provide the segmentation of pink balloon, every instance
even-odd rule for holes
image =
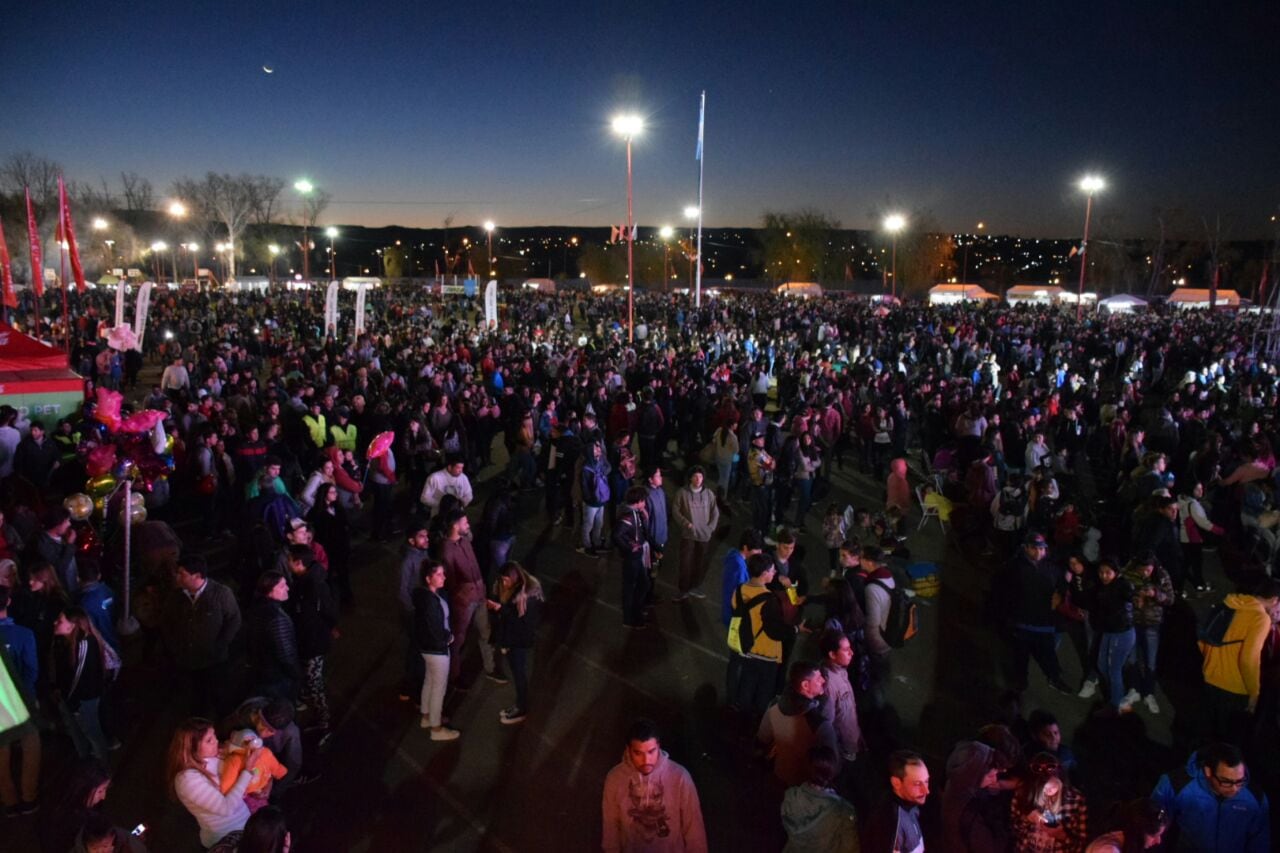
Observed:
[[[394,431],[385,431],[374,437],[369,446],[367,456],[370,459],[375,459],[384,455],[394,442],[395,436]]]
[[[144,410],[128,416],[120,425],[121,431],[132,433],[147,432],[153,429],[165,416],[163,412],[156,410]]]
[[[87,453],[86,460],[86,469],[90,478],[95,478],[112,470],[115,464],[117,452],[115,445],[107,444],[96,446]]]
[[[121,421],[120,414],[123,397],[120,393],[99,387],[96,391],[97,403],[94,415],[95,419],[105,424],[113,431],[118,429]]]

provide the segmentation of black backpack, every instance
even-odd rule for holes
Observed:
[[[738,606],[732,615],[740,617],[739,628],[739,642],[742,655],[746,655],[751,653],[757,633],[752,631],[752,621],[750,617],[751,610],[759,606],[763,606],[766,601],[774,597],[773,592],[767,592],[756,596],[749,601],[744,603],[741,598],[741,587],[739,587],[738,598]]]
[[[1208,646],[1218,648],[1230,645],[1242,644],[1243,640],[1226,641],[1225,637],[1229,630],[1235,615],[1235,611],[1222,602],[1213,607],[1204,623],[1198,630],[1198,641]]]
[[[878,586],[886,592],[890,599],[890,608],[885,626],[881,633],[886,644],[893,648],[901,648],[919,631],[917,605],[913,598],[907,595],[906,590],[899,586],[890,587],[878,579],[871,579],[869,583]]]
[[[1001,515],[1015,517],[1019,517],[1023,515],[1027,500],[1026,492],[1022,489],[1018,489],[1011,492],[1006,488],[1001,490],[999,507]]]

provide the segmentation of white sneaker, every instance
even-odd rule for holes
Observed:
[[[1086,680],[1077,694],[1078,698],[1087,699],[1094,697],[1097,692],[1098,682],[1093,680]]]
[[[1120,704],[1131,706],[1142,700],[1141,694],[1135,689],[1131,688],[1128,692],[1122,699]]]
[[[1148,709],[1151,714],[1160,714],[1160,708],[1155,696],[1153,695],[1149,695],[1145,697],[1145,703]]]
[[[457,729],[452,729],[446,726],[442,726],[431,730],[429,738],[433,741],[449,741],[454,740],[460,737],[460,733]]]

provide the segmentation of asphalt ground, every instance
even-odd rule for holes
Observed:
[[[446,712],[463,737],[449,744],[429,741],[414,706],[397,698],[405,643],[395,598],[400,544],[382,545],[358,536],[352,553],[355,605],[345,610],[328,664],[328,682],[336,729],[326,751],[309,750],[308,765],[321,779],[291,792],[286,801],[296,851],[522,851],[599,849],[601,785],[606,772],[621,758],[625,728],[638,715],[658,721],[671,757],[689,769],[699,789],[711,850],[778,850],[784,842],[777,811],[780,794],[751,749],[749,734],[722,710],[726,651],[719,613],[720,559],[750,520],[746,504],[731,503],[713,551],[705,599],[656,605],[652,629],[636,633],[622,628],[618,558],[592,559],[575,553],[576,532],[549,527],[539,491],[521,494],[518,535],[512,553],[543,580],[550,595],[533,663],[530,716],[521,726],[500,726],[498,712],[513,703],[514,688],[478,678],[467,693],[450,697]],[[912,746],[926,755],[938,780],[950,746],[995,717],[1005,684],[1006,648],[982,619],[981,604],[994,563],[978,544],[944,534],[935,520],[917,532],[915,516],[909,519],[911,558],[937,561],[943,582],[941,596],[921,603],[921,634],[893,655],[893,678],[887,694],[898,721],[877,734],[864,776],[878,779],[877,761],[893,746]],[[1033,664],[1021,712],[1043,707],[1055,712],[1082,765],[1076,781],[1101,801],[1148,791],[1159,772],[1186,760],[1175,721],[1194,714],[1195,692],[1185,689],[1187,606],[1178,605],[1165,641],[1180,648],[1162,664],[1161,715],[1143,709],[1118,721],[1092,718],[1096,703],[1053,692]],[[186,712],[145,639],[135,638],[126,650],[129,734],[113,757],[114,781],[105,809],[125,827],[146,822],[152,851],[198,851],[194,821],[167,797],[162,767],[169,735]],[[831,496],[813,507],[801,539],[811,578],[825,574],[827,558],[819,530],[826,503],[881,506],[883,488],[861,472],[835,471]],[[35,850],[30,818],[0,824],[1,849]],[[69,743],[52,733],[45,740],[45,788],[68,759]],[[670,543],[657,590],[668,598],[674,593],[676,545]],[[501,468],[500,461],[477,477],[477,513]],[[1079,685],[1080,669],[1065,642],[1060,652],[1068,683]],[[234,574],[225,543],[209,548],[215,566]],[[1217,560],[1210,554],[1205,568],[1221,589]],[[817,658],[816,651],[801,644],[792,659]],[[471,644],[467,666],[477,674],[481,664]]]

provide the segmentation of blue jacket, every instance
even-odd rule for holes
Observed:
[[[76,597],[77,605],[85,610],[90,620],[99,633],[113,649],[120,650],[114,623],[114,593],[105,583],[96,582],[89,585],[81,586]]]
[[[732,615],[732,597],[735,590],[749,579],[746,560],[738,549],[731,549],[725,556],[723,560],[722,593],[722,623],[727,626],[730,624]]]
[[[1214,793],[1199,764],[1197,754],[1193,753],[1187,762],[1186,771],[1192,779],[1178,790],[1168,774],[1161,776],[1152,796],[1169,814],[1172,825],[1179,831],[1177,850],[1192,850],[1208,853],[1264,853],[1270,849],[1269,804],[1264,794],[1260,800],[1246,784],[1232,799],[1222,799]]]
[[[38,660],[36,639],[32,631],[15,623],[11,617],[0,619],[0,640],[16,666],[16,674],[26,689],[28,695],[34,697],[38,675]],[[7,772],[8,768],[2,768]]]

